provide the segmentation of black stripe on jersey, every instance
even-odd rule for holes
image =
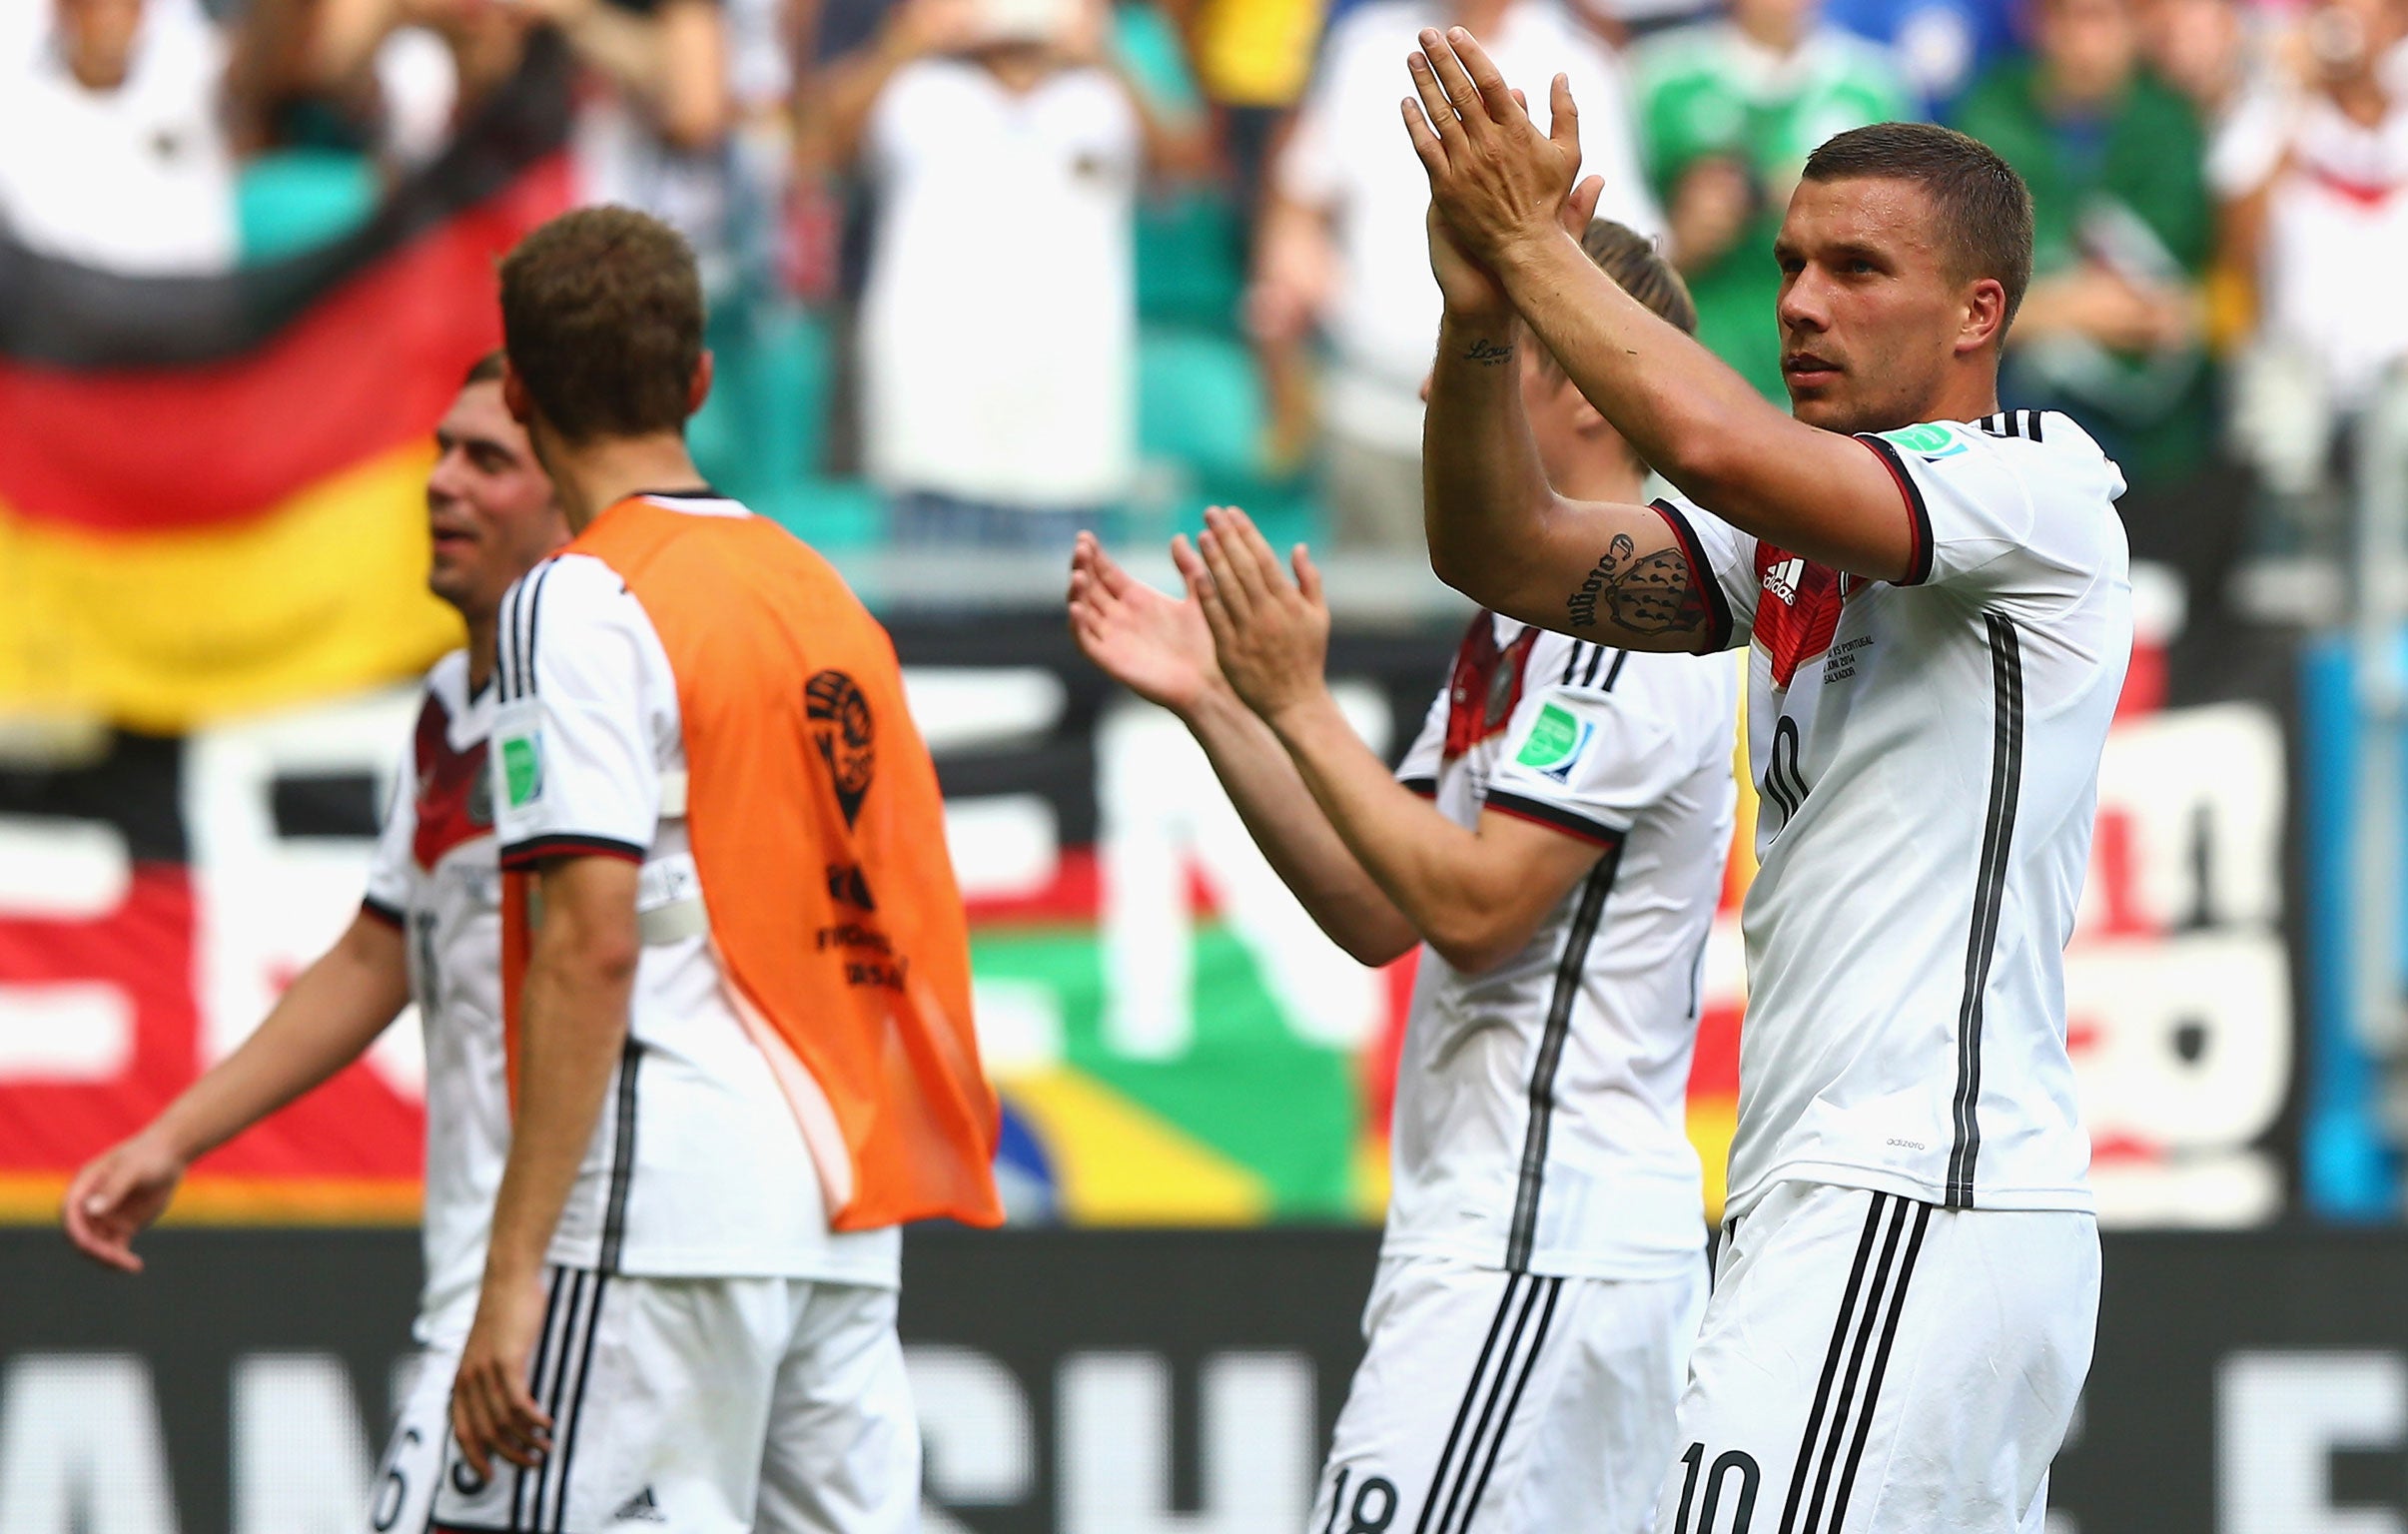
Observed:
[[[362,914],[397,930],[403,930],[406,926],[405,913],[372,896],[361,900]]]
[[[1571,685],[1579,664],[1583,649],[1587,647],[1584,641],[1573,640],[1568,649],[1566,660],[1562,675],[1559,680],[1559,685],[1567,687]]]
[[[1807,1534],[1820,1528],[1843,1441],[1849,1438],[1852,1424],[1860,1441],[1865,1427],[1856,1414],[1857,1396],[1885,1291],[1896,1262],[1909,1207],[1907,1199],[1876,1194],[1875,1198],[1890,1203],[1888,1227],[1870,1285],[1865,1291],[1854,1338],[1832,1413],[1832,1429],[1819,1457],[1813,1492],[1808,1502],[1803,1527]],[[1862,1414],[1869,1419],[1874,1404],[1869,1391]]]
[[[1518,818],[1542,824],[1583,841],[1604,847],[1617,847],[1623,832],[1558,805],[1505,791],[1491,789],[1483,801],[1484,807]]]
[[[570,1393],[565,1415],[555,1415],[554,1438],[558,1446],[557,1501],[553,1511],[552,1534],[561,1534],[572,1484],[570,1478],[577,1438],[608,1273],[594,1273],[583,1338],[576,1366],[576,1382]]]
[[[1475,1522],[1477,1510],[1501,1453],[1501,1449],[1538,1359],[1564,1280],[1561,1276],[1539,1280],[1546,1286],[1546,1295],[1536,1328],[1511,1394],[1506,1400],[1503,1417],[1477,1480],[1472,1486],[1460,1531],[1469,1531]]]
[[[1958,1078],[1953,1110],[1955,1139],[1948,1168],[1947,1207],[1973,1207],[1980,1135],[1981,1049],[1987,990],[2004,899],[2004,888],[2019,794],[2023,737],[2023,694],[2018,632],[2012,620],[1995,612],[1985,614],[1992,655],[1994,687],[1994,753],[1989,804],[1972,912],[1958,1030]]]
[[[1460,1401],[1415,1525],[1414,1534],[1431,1534],[1431,1516],[1438,1503],[1438,1490],[1444,1483],[1488,1366],[1523,1275],[1509,1274],[1499,1303]]]
[[[538,1346],[529,1370],[528,1389],[530,1397],[540,1398],[557,1352],[561,1350],[563,1317],[560,1304],[563,1280],[568,1276],[568,1269],[554,1266],[551,1271],[546,1308]],[[509,1528],[515,1534],[523,1529],[524,1507],[527,1491],[527,1473],[525,1467],[515,1467]]]
[[[1525,1271],[1533,1250],[1554,1102],[1554,1085],[1581,987],[1586,963],[1616,874],[1623,844],[1619,838],[1610,844],[1584,882],[1556,972],[1551,1000],[1528,1087],[1528,1121],[1505,1259],[1509,1271]]]
[[[637,1078],[645,1046],[630,1036],[623,1046],[616,1094],[612,1163],[603,1223],[598,1265],[604,1273],[616,1272],[623,1244],[627,1202],[632,1179],[636,1143]]]
[[[1436,798],[1438,786],[1437,779],[1430,777],[1413,777],[1399,779],[1400,785],[1416,795],[1426,798]]]
[[[553,560],[545,560],[533,573],[531,587],[527,601],[526,628],[522,661],[523,696],[533,697],[537,690],[537,649],[539,641],[539,606],[548,577],[555,566]]]
[[[1903,1314],[1909,1287],[1934,1206],[1917,1200],[1914,1225],[1896,1287],[1893,1292],[1869,1383],[1866,1404],[1850,1449],[1834,1502],[1830,1528],[1836,1534],[1845,1527],[1845,1516]]]
[[[1582,677],[1581,684],[1584,688],[1594,686],[1605,652],[1604,646],[1593,645],[1589,660]]]
[[[502,702],[529,696],[534,692],[533,657],[535,640],[534,619],[541,588],[555,561],[549,558],[541,561],[515,584],[503,616],[501,643],[503,666]]]
[[[1731,612],[1716,570],[1705,557],[1702,545],[1684,514],[1668,500],[1658,497],[1649,504],[1665,518],[1681,548],[1692,581],[1700,590],[1711,614],[1711,629],[1707,643],[1699,646],[1697,653],[1714,653],[1729,647],[1733,630]]]
[[[511,844],[500,852],[498,862],[504,870],[515,872],[533,868],[547,858],[574,856],[609,856],[640,863],[646,859],[647,851],[643,847],[609,838],[576,834],[555,834],[535,837]]]
[[[1617,650],[1613,664],[1607,671],[1601,690],[1611,693],[1631,653],[1627,650]]]
[[[1480,1455],[1482,1441],[1494,1421],[1500,1442],[1507,1424],[1496,1416],[1504,1394],[1506,1377],[1511,1374],[1540,1291],[1546,1280],[1533,1278],[1524,1290],[1521,1304],[1496,1370],[1490,1380],[1486,1397],[1439,1517],[1434,1534],[1462,1534],[1469,1523],[1469,1508],[1465,1507],[1465,1524],[1456,1526],[1454,1519],[1472,1476],[1472,1464]],[[1432,1481],[1431,1500],[1436,1500],[1436,1481]],[[1509,1279],[1508,1294],[1513,1286]]]
[[[2022,412],[2026,424],[2025,433],[2032,442],[2037,443],[2041,441],[2041,411],[2037,409],[2027,409]]]
[[[1858,438],[1869,444],[1882,458],[1896,480],[1908,504],[1913,524],[1911,530],[1915,546],[1910,570],[1901,585],[1919,585],[1928,580],[1932,570],[1934,538],[1929,509],[1920,486],[1908,469],[1895,444],[1881,436],[1865,433]]]
[[[1847,1283],[1843,1289],[1831,1340],[1791,1478],[1779,1534],[1798,1534],[1797,1519],[1809,1472],[1830,1406],[1831,1391],[1841,1364],[1851,1317],[1855,1311],[1872,1252],[1884,1203],[1889,1195],[1874,1192],[1870,1198],[1865,1224]]]

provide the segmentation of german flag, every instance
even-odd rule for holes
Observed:
[[[370,224],[333,246],[218,277],[131,279],[49,259],[0,239],[0,711],[4,714],[69,715],[170,735],[226,714],[314,698],[407,674],[459,639],[456,617],[424,593],[423,475],[430,461],[429,435],[470,361],[499,343],[492,263],[524,232],[567,205],[568,56],[557,37],[537,32],[517,78],[470,119],[443,156],[399,188]]]

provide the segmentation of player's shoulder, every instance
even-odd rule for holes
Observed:
[[[2125,488],[2120,470],[2095,439],[2070,416],[2054,410],[2009,409],[1969,420],[1933,420],[1868,435],[1904,463],[1921,469],[1925,477],[1974,491],[1986,485],[2009,487],[2055,500],[2071,496],[2111,503]]]
[[[1718,728],[1735,711],[1737,667],[1720,651],[1706,656],[1636,650],[1577,639],[1550,631],[1541,634],[1531,650],[1524,692],[1552,691],[1576,702],[1594,703],[1624,717],[1659,725],[1666,734],[1677,737]]]
[[[566,624],[616,614],[634,605],[623,578],[606,562],[592,554],[563,551],[540,560],[515,582],[503,599],[501,611],[505,644],[512,638],[511,624],[520,632],[554,628]]]

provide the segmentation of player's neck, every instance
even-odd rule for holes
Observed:
[[[1641,503],[1645,498],[1646,472],[1634,464],[1626,450],[1616,442],[1611,448],[1565,465],[1559,481],[1552,484],[1557,493],[1571,500],[1628,505]]]
[[[597,515],[619,501],[643,492],[698,489],[705,481],[693,462],[680,432],[665,432],[639,437],[607,437],[573,445],[553,442],[544,456],[572,534],[580,533]]]
[[[493,672],[497,657],[497,624],[492,614],[480,616],[467,621],[468,647],[468,693],[472,697],[481,692]]]

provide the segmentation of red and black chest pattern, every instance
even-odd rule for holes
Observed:
[[[1444,755],[1449,761],[1464,755],[1474,746],[1505,729],[1522,697],[1526,665],[1538,631],[1527,627],[1510,644],[1500,647],[1496,641],[1494,617],[1483,610],[1474,617],[1457,652],[1450,681]]]
[[[447,852],[492,830],[492,803],[485,741],[480,739],[463,751],[453,749],[449,741],[450,715],[439,697],[429,692],[417,720],[413,746],[415,831],[412,846],[412,859],[422,871],[430,871]]]
[[[1760,587],[1754,631],[1755,639],[1768,650],[1774,687],[1787,690],[1800,667],[1823,656],[1831,648],[1846,602],[1868,583],[1857,577],[1791,554],[1769,543],[1759,543],[1755,566]]]

